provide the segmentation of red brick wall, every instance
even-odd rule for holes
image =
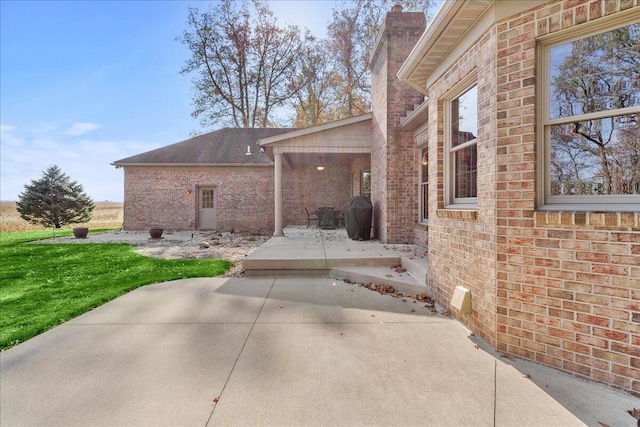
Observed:
[[[192,230],[196,228],[196,186],[216,186],[218,230],[224,231],[232,228],[236,231],[258,232],[264,234],[272,234],[274,230],[274,167],[166,167],[125,167],[124,223],[123,228],[127,230],[144,230],[153,225],[161,226],[168,230]],[[346,204],[351,195],[351,179],[349,167],[328,166],[321,172],[310,166],[283,172],[284,218],[285,225],[307,224],[305,207],[315,210],[318,206],[333,206],[337,208]]]
[[[312,212],[323,206],[330,206],[340,210],[348,202],[351,196],[351,175],[349,167],[327,165],[323,171],[318,171],[314,165],[289,171],[284,170],[283,177],[284,225],[291,225],[307,224],[307,218],[304,208],[308,208]],[[273,217],[273,212],[269,211],[270,216]]]
[[[371,136],[371,154],[372,190],[371,201],[373,205],[373,237],[386,241],[387,201],[385,196],[387,189],[387,118],[386,114],[387,108],[387,86],[388,74],[386,64],[386,39],[379,48],[381,52],[376,61],[372,63],[371,77],[372,83],[372,110],[373,114]]]
[[[456,286],[461,285],[469,289],[472,296],[473,310],[472,314],[453,313],[459,320],[492,345],[496,345],[496,216],[495,185],[496,125],[495,120],[496,98],[496,66],[495,61],[496,31],[488,32],[441,77],[429,90],[429,146],[429,195],[430,203],[428,239],[430,269],[429,286],[438,303],[448,306]],[[473,211],[465,210],[445,209],[444,176],[444,108],[450,92],[459,82],[471,74],[475,74],[478,87],[478,186],[477,209]]]
[[[274,228],[273,214],[274,208],[273,167],[221,167],[217,168],[197,167],[124,167],[124,221],[123,228],[127,230],[144,230],[153,225],[161,226],[168,230],[193,230],[196,226],[196,186],[215,186],[217,190],[217,221],[218,229],[267,233],[272,233]]]
[[[455,285],[464,285],[472,291],[472,315],[453,314],[500,351],[551,365],[581,377],[604,382],[640,396],[640,226],[638,213],[536,212],[536,38],[633,7],[640,7],[638,0],[618,1],[591,1],[567,0],[554,2],[497,23],[430,88],[429,139],[430,176],[429,258],[430,266],[429,286],[438,302],[448,306]],[[444,210],[443,168],[444,160],[443,116],[444,98],[448,90],[470,72],[477,74],[479,101],[478,171],[478,209],[473,211]]]
[[[640,395],[640,232],[637,213],[535,212],[535,105],[536,99],[535,38],[640,5],[635,1],[573,1],[556,2],[522,14],[498,24],[498,171],[497,175],[498,219],[498,349],[560,368],[580,376],[608,383]]]
[[[396,74],[425,29],[425,17],[423,13],[411,12],[407,13],[388,13],[372,58],[372,106],[373,114],[371,163],[372,167],[372,202],[374,206],[374,233],[377,238],[387,243],[407,243],[413,239],[413,226],[416,220],[417,208],[415,201],[417,181],[414,158],[413,141],[411,137],[398,131],[397,127],[408,111],[412,110],[423,101],[423,95],[403,84],[397,79]]]

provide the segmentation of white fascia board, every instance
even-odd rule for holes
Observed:
[[[492,26],[496,23],[547,3],[550,0],[521,0],[517,1],[497,0],[447,0],[442,6],[397,73],[397,77],[404,83],[427,95],[429,86],[445,71]],[[443,42],[439,45],[441,39],[455,29],[455,20],[470,10],[474,10],[477,15],[475,24],[466,31],[464,35],[455,42]],[[418,77],[414,74],[419,71],[422,60],[430,55],[435,55],[439,56],[437,64],[431,69],[426,70],[427,75]],[[447,53],[433,54],[434,45],[439,47]]]
[[[311,134],[321,132],[340,127],[354,124],[372,119],[372,113],[366,113],[364,114],[348,118],[325,123],[323,124],[293,131],[265,138],[258,140],[259,145],[263,146]]]

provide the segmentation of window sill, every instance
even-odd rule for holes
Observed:
[[[440,218],[450,219],[464,221],[477,221],[477,210],[459,209],[437,209],[436,212],[437,216]]]
[[[640,226],[640,213],[636,212],[600,212],[578,211],[559,211],[536,211],[534,217],[535,225],[539,227],[555,227],[559,226],[572,227],[595,228],[630,229],[638,229]]]

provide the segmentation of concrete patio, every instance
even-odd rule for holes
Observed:
[[[384,244],[377,240],[357,241],[349,238],[346,229],[323,230],[315,227],[309,228],[305,226],[287,226],[284,230],[285,237],[274,237],[258,248],[243,260],[243,267],[247,276],[297,277],[308,276],[328,276],[336,278],[347,279],[362,283],[374,282],[378,284],[390,285],[401,291],[415,293],[426,292],[426,279],[428,270],[427,249],[421,246],[412,244]],[[402,269],[390,268],[402,265]]]
[[[0,354],[0,425],[95,426],[107,425],[310,426],[322,425],[483,426],[574,426],[587,425],[634,426],[636,421],[625,412],[640,401],[597,384],[587,383],[542,366],[499,356],[487,348],[457,322],[448,317],[430,313],[422,304],[386,296],[330,278],[258,278],[234,279],[190,279],[145,286]]]

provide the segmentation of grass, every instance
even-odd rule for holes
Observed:
[[[25,243],[52,237],[52,230],[37,230],[26,232],[0,232],[0,349],[5,349],[17,344],[143,285],[190,277],[210,277],[222,274],[229,268],[230,262],[223,260],[167,260],[150,258],[137,254],[129,244],[79,244]],[[56,230],[54,236],[72,235],[72,230]]]

